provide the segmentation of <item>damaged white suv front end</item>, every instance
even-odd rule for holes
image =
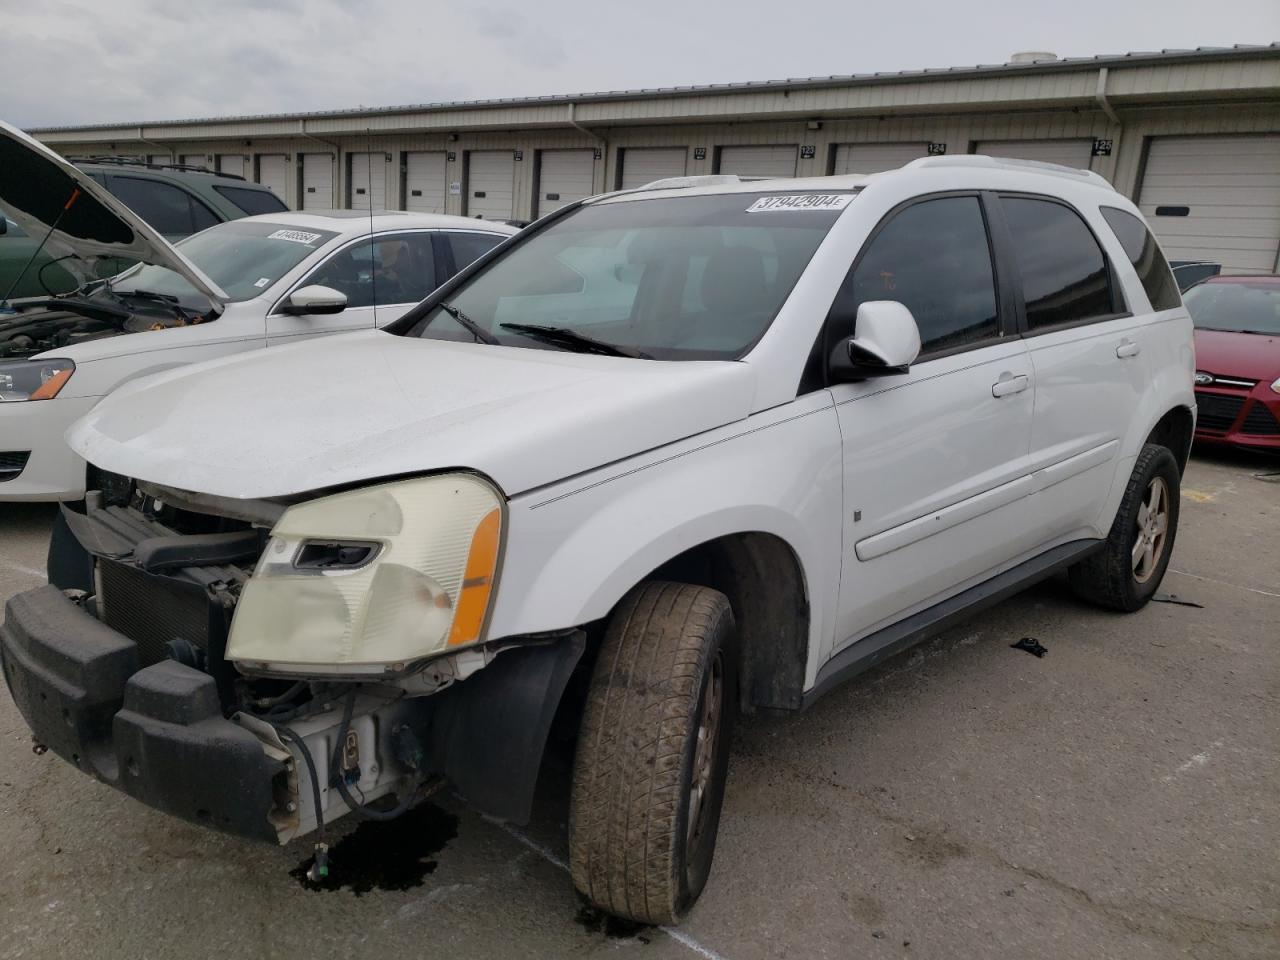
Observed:
[[[49,555],[52,584],[11,599],[1,635],[7,681],[37,740],[99,779],[171,814],[230,833],[282,843],[320,829],[318,869],[323,870],[324,824],[352,810],[380,820],[398,815],[447,778],[496,817],[526,819],[541,750],[552,714],[541,702],[556,702],[584,644],[573,632],[509,639],[497,649],[483,645],[502,549],[506,503],[490,482],[474,473],[452,472],[379,484],[289,504],[259,500],[234,503],[141,483],[126,501],[111,502],[95,491],[80,505],[62,506]],[[454,685],[499,659],[502,665],[465,685]]]

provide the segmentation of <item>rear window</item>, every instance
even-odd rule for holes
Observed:
[[[675,198],[648,198],[587,205],[574,211],[516,244],[453,292],[450,303],[506,345],[547,348],[503,324],[532,324],[562,328],[660,359],[733,359],[745,353],[766,330],[853,193],[795,194],[738,193]],[[410,329],[409,336],[470,340],[448,313],[437,307]]]
[[[248,215],[266,214],[287,211],[287,207],[270,189],[256,190],[249,188],[219,185],[215,184],[213,189],[222,196]]]
[[[1150,231],[1140,219],[1125,211],[1111,207],[1101,207],[1102,215],[1115,234],[1134,267],[1154,311],[1172,309],[1181,305],[1181,300],[1175,280],[1169,266]]]

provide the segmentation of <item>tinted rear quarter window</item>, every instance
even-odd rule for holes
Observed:
[[[158,232],[170,236],[185,236],[193,232],[193,220],[190,196],[180,188],[162,182],[127,176],[111,176],[107,184],[110,191]]]
[[[1182,304],[1177,285],[1169,266],[1150,231],[1140,219],[1121,209],[1110,207],[1101,207],[1102,215],[1116,236],[1134,268],[1151,304],[1153,311],[1160,311],[1174,308]]]
[[[1033,198],[1001,197],[1001,204],[1011,237],[1022,284],[1028,329],[1032,330],[1083,322],[1111,315],[1116,312],[1106,259],[1094,236],[1078,213],[1061,203]]]
[[[219,185],[215,184],[213,189],[233,204],[247,215],[269,214],[288,210],[287,206],[274,194],[267,190],[257,190],[241,187]]]
[[[191,196],[190,200],[192,217],[192,232],[198,232],[219,223],[224,221],[208,209],[203,202]]]
[[[489,234],[463,233],[440,234],[448,240],[452,250],[454,271],[459,271],[503,241],[505,236]]]

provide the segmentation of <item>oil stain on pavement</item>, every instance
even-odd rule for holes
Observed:
[[[317,882],[308,875],[315,858],[309,858],[289,872],[304,888],[316,891],[350,890],[357,897],[372,891],[402,891],[422,886],[438,864],[432,857],[457,836],[458,818],[432,803],[424,803],[393,821],[362,821],[359,826],[336,843],[330,850],[328,875]]]

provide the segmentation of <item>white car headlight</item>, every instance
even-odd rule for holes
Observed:
[[[325,497],[288,508],[275,527],[254,572],[242,591],[234,616],[226,656],[247,672],[344,676],[401,674],[430,656],[484,640],[504,534],[504,504],[498,492],[484,480],[468,474],[450,474],[384,484]]]
[[[1274,392],[1280,394],[1280,378],[1279,378],[1270,384],[1270,389]]]

